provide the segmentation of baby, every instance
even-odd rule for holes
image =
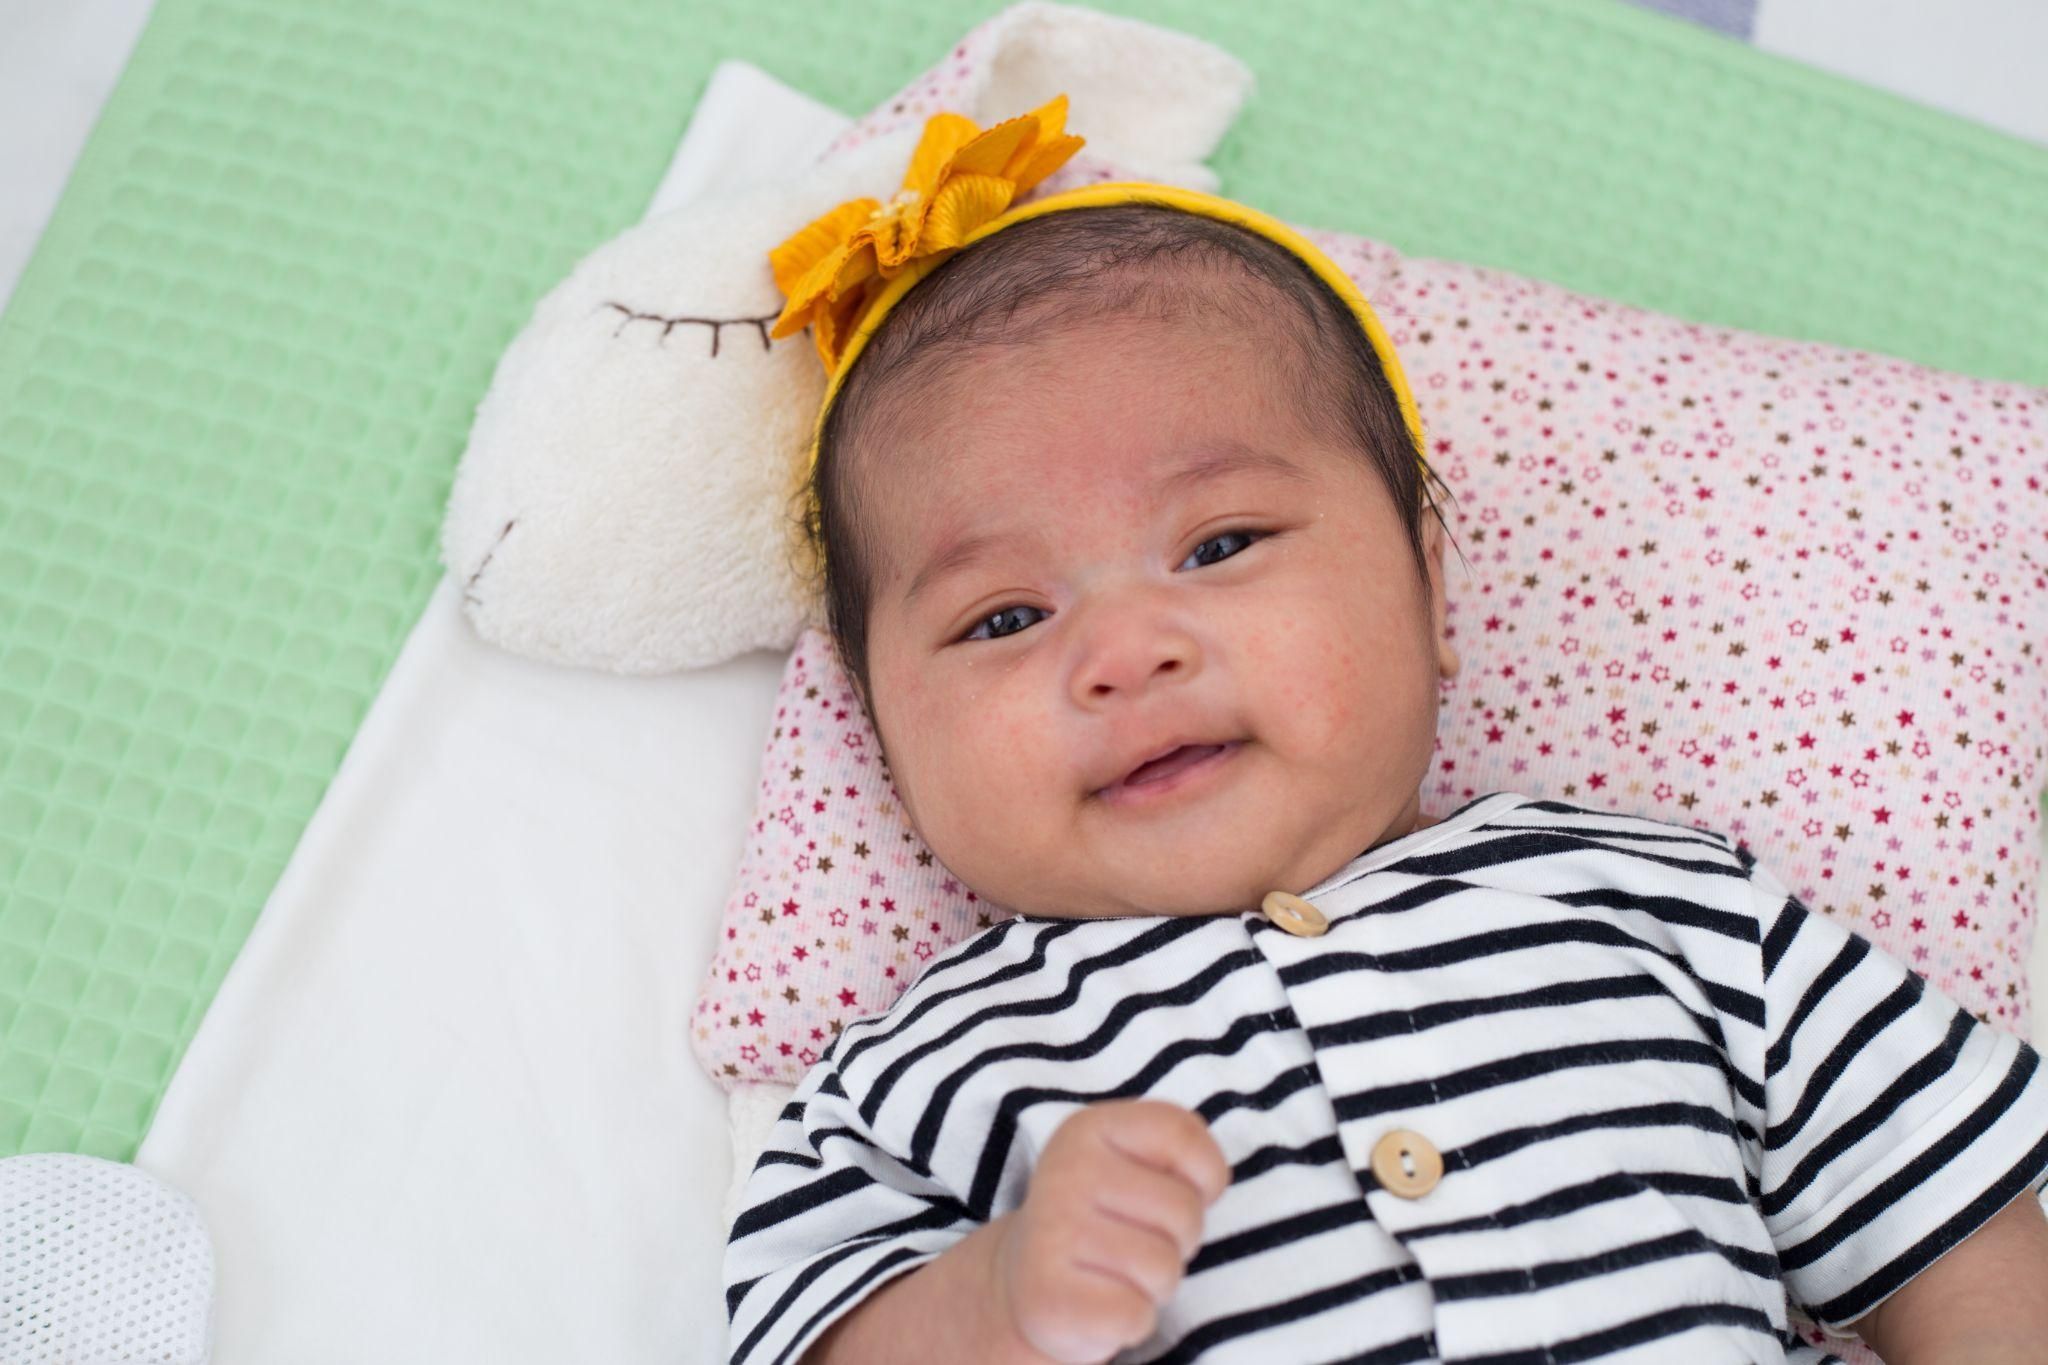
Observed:
[[[751,1362],[1438,1361],[1824,1361],[1788,1322],[1789,1306],[1906,1361],[2048,1361],[2048,1083],[2031,1048],[1977,1022],[1893,960],[1805,908],[1743,850],[1697,829],[1496,792],[1437,817],[1422,809],[1443,681],[1460,666],[1445,627],[1444,534],[1392,354],[1304,243],[1240,207],[1177,191],[1032,214],[972,241],[899,295],[828,399],[812,484],[831,626],[910,818],[940,861],[984,898],[1017,913],[933,961],[890,1011],[846,1027],[779,1118],[731,1233],[726,1270],[733,1359]]]

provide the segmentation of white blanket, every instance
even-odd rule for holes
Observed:
[[[688,1049],[688,1021],[750,817],[782,657],[758,653],[701,673],[649,679],[549,668],[478,643],[460,616],[458,587],[445,580],[431,599],[171,1083],[136,1163],[195,1198],[217,1251],[216,1365],[591,1362],[675,1365],[723,1358],[725,1326],[719,1279],[730,1158],[723,1101]],[[717,70],[653,208],[803,164],[849,121],[741,63]]]

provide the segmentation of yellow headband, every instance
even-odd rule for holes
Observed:
[[[1017,223],[1053,212],[1118,205],[1153,204],[1177,209],[1244,227],[1283,246],[1303,261],[1344,302],[1364,330],[1392,388],[1418,456],[1426,465],[1426,450],[1419,415],[1403,369],[1384,328],[1355,283],[1313,243],[1282,222],[1240,203],[1194,190],[1142,182],[1111,182],[1053,193],[1007,211],[964,237],[963,248]],[[813,435],[807,467],[814,469],[824,422],[854,363],[894,306],[915,285],[953,253],[949,251],[915,259],[884,286],[862,314],[833,371]]]
[[[894,306],[921,280],[957,251],[1019,222],[1065,210],[1136,204],[1163,206],[1230,223],[1273,241],[1296,256],[1343,301],[1364,331],[1383,369],[1426,475],[1426,446],[1414,397],[1386,332],[1356,284],[1314,244],[1285,223],[1240,203],[1198,191],[1146,182],[1114,182],[1074,188],[1011,207],[1012,201],[1059,167],[1082,143],[1063,131],[1067,100],[1063,94],[1040,109],[982,131],[958,114],[938,114],[929,120],[902,189],[887,207],[871,199],[849,201],[801,230],[771,253],[771,266],[788,302],[771,335],[786,336],[809,325],[829,376],[802,473],[807,484],[815,467],[825,422],[852,366]]]

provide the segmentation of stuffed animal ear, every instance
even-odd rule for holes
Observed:
[[[1254,87],[1252,70],[1225,50],[1189,35],[1084,8],[1033,1],[1007,9],[996,17],[995,48],[971,116],[984,125],[1036,105],[1062,90],[1070,96],[1068,126],[1086,137],[1091,158],[1121,167],[1131,178],[1177,184],[1210,192],[1218,187],[1217,175],[1203,163],[1214,151]]]
[[[970,33],[941,61],[840,137],[833,152],[909,125],[920,125],[933,112],[950,109],[986,126],[1035,107],[1063,92],[1069,97],[1068,130],[1087,139],[1085,148],[1043,185],[1046,192],[1093,180],[1112,178],[1144,180],[1215,192],[1219,178],[1206,164],[1253,89],[1254,75],[1244,63],[1221,48],[1190,35],[1076,6],[1028,0],[1000,11]]]

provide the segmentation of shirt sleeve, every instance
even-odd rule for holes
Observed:
[[[2023,1192],[2039,1189],[2048,1175],[2048,1083],[2033,1047],[1978,1020],[1897,960],[1837,923],[1810,911],[1764,868],[1751,867],[1751,886],[1761,926],[1766,1041],[1760,1203],[1790,1296],[1818,1323],[1837,1329],[1865,1315]]]
[[[829,1054],[807,1074],[777,1120],[742,1195],[740,1211],[729,1233],[724,1268],[731,1362],[794,1364],[829,1326],[884,1284],[934,1258],[981,1225],[957,1197],[880,1143],[849,1098]]]

